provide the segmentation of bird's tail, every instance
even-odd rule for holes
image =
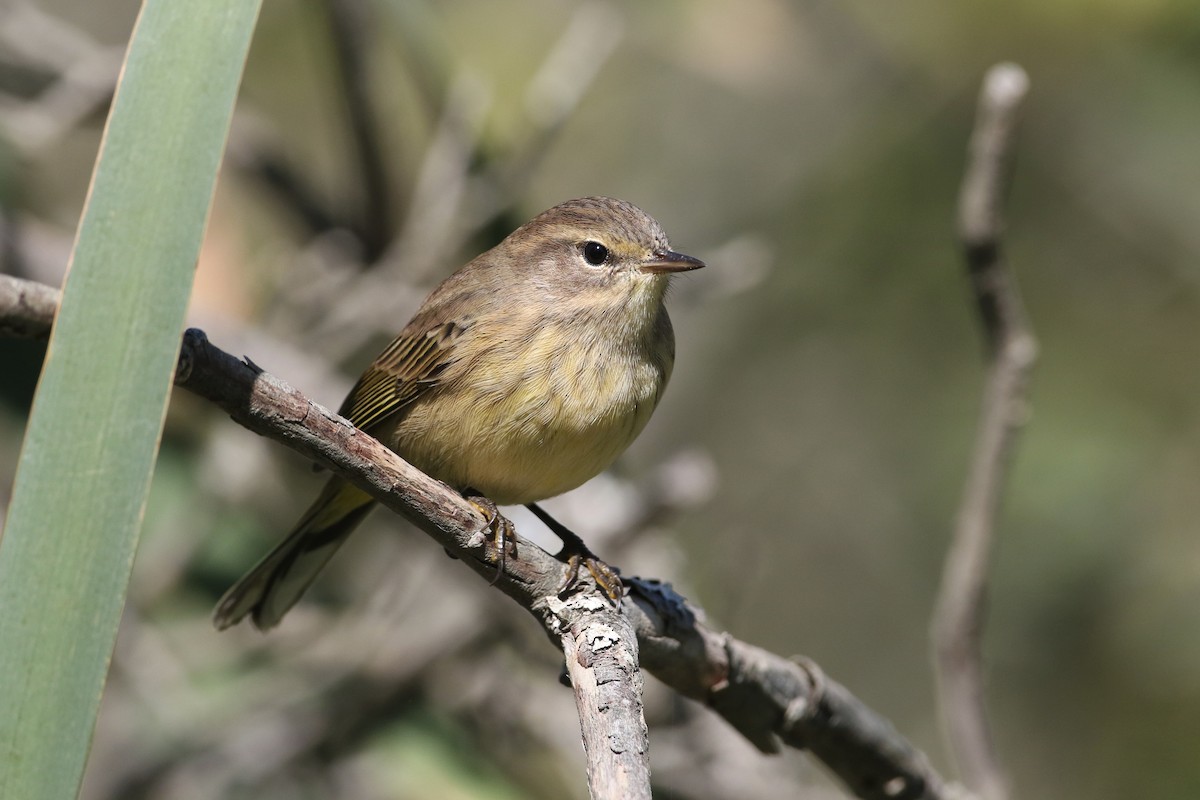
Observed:
[[[371,497],[336,476],[326,486],[289,535],[222,597],[214,612],[213,621],[219,631],[232,626],[249,614],[255,626],[264,631],[275,626],[296,602],[348,536],[374,506]]]

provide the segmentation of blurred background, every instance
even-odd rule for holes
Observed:
[[[670,580],[733,635],[782,654],[804,653],[884,715],[954,777],[935,717],[927,626],[972,442],[983,378],[982,345],[954,234],[954,206],[981,75],[998,60],[1022,63],[1032,80],[1009,209],[1007,247],[1042,349],[1001,523],[986,642],[988,696],[1001,755],[1021,796],[1195,798],[1200,792],[1200,315],[1200,5],[1182,0],[1062,0],[970,4],[902,2],[447,0],[268,0],[254,42],[193,296],[191,324],[331,407],[439,279],[540,210],[571,197],[603,193],[636,202],[663,223],[675,247],[711,265],[678,281],[670,304],[679,343],[675,376],[656,417],[616,470],[548,506],[625,572]],[[220,594],[285,532],[322,482],[299,457],[240,428],[182,391],[174,398],[84,792],[86,798],[558,798],[586,796],[573,699],[558,683],[559,658],[532,620],[400,520],[378,511],[277,631],[213,631],[207,617]],[[125,43],[138,11],[134,0],[8,0],[0,10],[0,255],[4,272],[60,283]],[[841,792],[801,753],[763,757],[701,708],[648,680],[655,795],[667,798],[839,797]],[[0,505],[6,501],[44,345],[0,339]],[[521,532],[554,545],[532,518],[513,512]]]

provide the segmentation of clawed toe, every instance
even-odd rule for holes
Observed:
[[[581,568],[585,568],[614,607],[620,608],[624,592],[624,585],[618,570],[596,557],[577,535],[559,523],[535,504],[527,504],[531,511],[550,527],[553,532],[563,540],[563,546],[556,557],[567,565],[566,573],[555,593],[562,595],[578,585]],[[491,583],[496,583],[504,572],[507,556],[516,557],[515,531],[511,522],[500,514],[494,500],[467,490],[464,494],[467,500],[483,514],[485,523],[472,539],[472,544],[481,545],[490,540],[495,546],[496,572]]]
[[[485,524],[476,535],[492,541],[496,549],[496,572],[490,583],[495,584],[503,573],[509,551],[516,558],[515,530],[510,520],[500,514],[496,504],[488,498],[476,495],[466,497],[485,517]]]
[[[555,593],[560,595],[570,590],[578,583],[580,568],[586,568],[605,595],[619,609],[624,593],[624,585],[618,570],[584,549],[581,553],[577,548],[564,547],[557,556],[561,559],[566,555],[567,572]]]
[[[596,557],[578,535],[560,523],[535,503],[526,505],[557,536],[562,540],[563,545],[556,557],[567,564],[567,572],[556,592],[560,595],[568,591],[578,583],[580,567],[586,568],[608,599],[619,609],[624,592],[624,586],[618,570]]]

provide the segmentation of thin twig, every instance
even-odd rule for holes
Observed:
[[[482,81],[468,73],[460,76],[449,84],[430,143],[426,148],[412,185],[408,210],[387,258],[387,276],[378,279],[390,281],[400,274],[416,284],[433,279],[440,260],[460,249],[466,234],[461,223],[461,211],[471,170],[480,157],[482,124],[492,99]]]
[[[987,381],[975,446],[934,614],[933,633],[940,710],[945,732],[966,785],[986,800],[1005,800],[1009,793],[990,733],[984,699],[981,644],[995,524],[1017,436],[1027,414],[1026,387],[1036,353],[1036,343],[1014,281],[1001,254],[1002,204],[1012,170],[1014,146],[1021,104],[1028,90],[1028,78],[1021,68],[1010,63],[993,66],[984,81],[959,204],[959,229],[975,299],[982,320],[989,359]]]
[[[642,667],[683,695],[706,704],[763,752],[777,753],[781,744],[811,751],[864,800],[946,800],[963,796],[932,769],[925,756],[896,732],[892,725],[807,661],[784,659],[703,624],[700,613],[666,584],[630,578],[630,592],[621,610],[635,634]],[[479,511],[447,486],[421,473],[385,446],[274,377],[212,345],[202,332],[192,329],[184,335],[176,384],[218,405],[243,427],[282,443],[353,482],[385,506],[407,518],[468,566],[535,616],[552,639],[558,643],[577,621],[555,593],[564,576],[564,564],[520,535],[513,534],[516,553],[507,558],[497,578],[493,544],[480,534],[485,522]],[[28,330],[49,324],[54,309],[17,303],[13,298],[29,293],[32,282],[0,275],[0,330]],[[613,731],[609,745],[636,749],[641,744]],[[603,602],[599,591],[586,582],[574,602],[587,598]]]

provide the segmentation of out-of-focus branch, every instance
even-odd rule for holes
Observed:
[[[36,282],[0,275],[0,335],[14,337],[44,339],[49,337],[61,294],[58,289]]]
[[[327,205],[325,201],[287,161],[277,148],[267,142],[267,137],[257,132],[248,133],[236,118],[226,157],[229,163],[258,179],[261,183],[286,210],[294,215],[310,234],[317,235],[341,227],[347,223]],[[242,112],[242,119],[248,115]]]
[[[391,198],[389,175],[372,111],[366,62],[369,25],[366,17],[368,10],[362,0],[325,0],[332,38],[340,69],[341,87],[345,100],[349,124],[355,144],[355,154],[362,187],[360,229],[367,263],[372,263],[382,254],[390,242],[392,221],[395,215]]]
[[[989,571],[996,519],[1017,435],[1027,414],[1026,393],[1029,372],[1036,358],[1036,344],[1013,277],[1001,255],[1002,205],[1011,174],[1020,107],[1029,87],[1026,73],[1014,64],[993,66],[984,80],[959,203],[959,229],[974,295],[984,329],[989,359],[987,381],[975,447],[934,614],[933,633],[940,710],[945,731],[966,785],[988,800],[1005,800],[1008,790],[988,726],[984,699],[981,647]]]
[[[932,769],[926,759],[885,720],[810,663],[784,659],[705,625],[694,608],[665,584],[631,578],[631,588],[621,613],[635,634],[641,666],[680,693],[708,705],[763,752],[776,753],[782,744],[811,751],[842,779],[856,795],[867,800],[936,800],[961,796]],[[500,576],[496,575],[494,545],[480,533],[485,521],[478,510],[447,486],[421,473],[386,447],[262,370],[214,347],[200,331],[190,330],[184,336],[176,384],[217,404],[242,426],[282,443],[337,472],[410,521],[535,616],[552,639],[561,643],[568,631],[586,631],[593,618],[617,631],[603,597],[593,588],[562,602],[554,593],[564,577],[564,563],[517,534],[513,537],[517,552],[506,559]],[[0,330],[35,331],[48,325],[53,308],[11,299],[54,289],[0,275]],[[619,736],[606,742],[608,747],[644,747],[635,739]]]
[[[524,99],[528,128],[519,142],[500,158],[475,173],[474,205],[469,209],[471,230],[480,230],[510,210],[513,198],[520,197],[533,174],[551,150],[550,145],[578,106],[625,35],[624,18],[616,5],[605,0],[591,0],[577,5],[568,25],[545,59],[527,88]]]
[[[7,104],[0,118],[0,129],[19,146],[25,155],[48,152],[70,131],[110,101],[123,58],[123,47],[103,47],[81,30],[46,12],[27,0],[9,4],[0,10],[0,49],[6,49],[17,61],[31,67],[48,68],[55,77],[33,98],[17,104]]]
[[[349,208],[335,208],[289,163],[264,127],[246,123],[246,113],[236,122],[229,153],[230,160],[243,170],[259,179],[265,187],[316,236],[337,229],[349,230],[358,246],[363,263],[375,263],[391,242],[396,212],[392,198],[389,164],[381,144],[371,101],[367,63],[369,30],[368,11],[362,0],[325,0],[328,27],[336,59],[338,79],[353,147],[356,198]]]

